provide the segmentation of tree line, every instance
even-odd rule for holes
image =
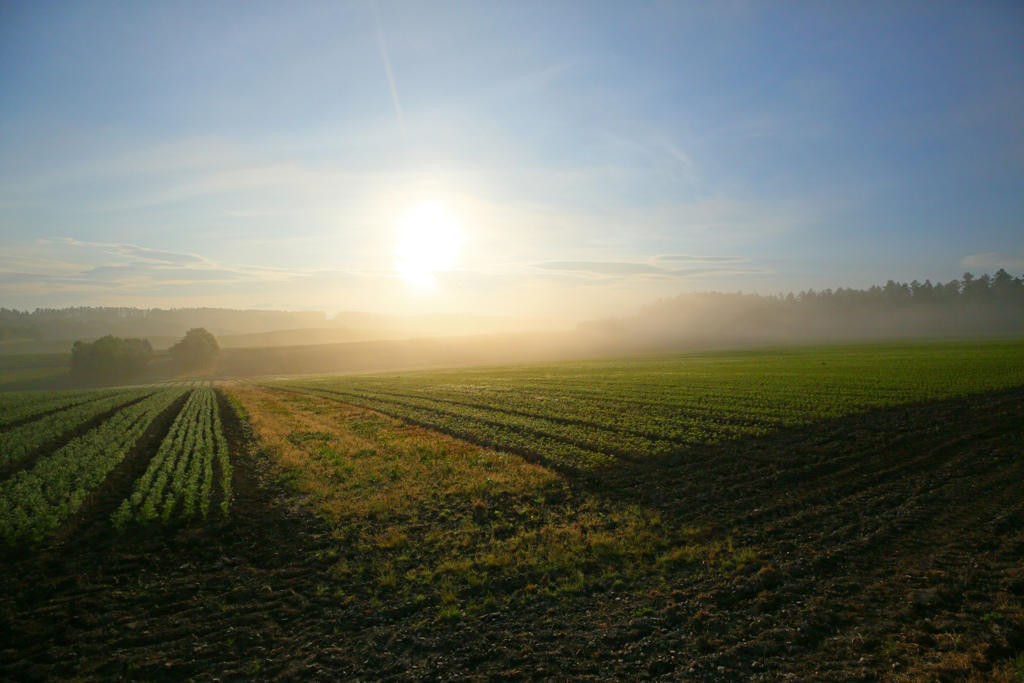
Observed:
[[[75,341],[72,346],[70,372],[73,381],[80,384],[90,384],[122,381],[137,376],[151,364],[154,358],[154,352],[149,340],[134,338],[123,338],[107,335],[92,342]],[[184,337],[168,350],[174,369],[184,371],[202,368],[211,364],[219,353],[219,346],[214,336],[204,328],[195,328],[188,331]]]
[[[0,339],[72,339],[112,334],[124,337],[177,337],[194,328],[208,329],[217,334],[242,334],[294,328],[318,327],[324,324],[327,315],[321,311],[237,310],[233,309],[209,308],[143,309],[131,307],[69,307],[65,308],[38,308],[32,311],[0,308]]]
[[[691,348],[729,344],[749,345],[800,342],[912,338],[919,337],[966,338],[1024,336],[1024,280],[1001,269],[994,275],[975,276],[968,272],[961,278],[944,283],[918,282],[903,283],[890,280],[886,284],[865,289],[843,288],[772,295],[712,292],[685,293],[644,306],[636,316],[580,323],[579,329],[613,348]]]
[[[108,335],[92,342],[75,341],[72,347],[70,371],[72,379],[80,383],[89,383],[124,380],[136,375],[151,363],[154,354],[150,341],[136,338],[123,339]]]
[[[960,280],[954,279],[944,284],[940,282],[933,285],[927,278],[923,283],[915,280],[909,283],[901,283],[890,280],[883,286],[872,286],[865,290],[839,288],[835,291],[828,289],[818,292],[812,289],[795,294],[777,297],[788,302],[833,302],[840,305],[889,304],[952,302],[968,304],[991,302],[1024,305],[1024,278],[1013,276],[1004,269],[1000,269],[994,276],[984,275],[977,277],[966,271]]]
[[[810,289],[796,293],[769,295],[713,292],[685,293],[673,298],[659,300],[641,310],[648,312],[659,309],[671,308],[675,303],[683,303],[694,297],[719,296],[742,297],[761,301],[766,304],[785,304],[798,307],[818,307],[826,305],[839,309],[851,309],[919,304],[958,304],[964,306],[993,304],[1024,308],[1024,278],[1013,276],[1003,268],[993,276],[986,274],[976,277],[967,271],[961,278],[933,284],[928,280],[903,283],[890,280],[883,286],[874,285],[866,289],[845,288],[817,290]]]

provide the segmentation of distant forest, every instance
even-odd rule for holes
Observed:
[[[785,342],[796,340],[930,336],[962,337],[1024,335],[1024,278],[1012,276],[1002,268],[994,276],[965,273],[960,280],[933,284],[929,280],[900,283],[892,281],[863,290],[850,288],[771,295],[714,292],[683,294],[643,307],[636,316],[580,323],[579,331],[612,342],[621,341],[630,346],[667,346],[728,343]],[[21,339],[53,340],[98,338],[108,335],[143,338],[180,337],[189,329],[202,327],[217,336],[324,327],[329,324],[323,311],[299,312],[206,308],[146,309],[119,307],[75,307],[60,309],[40,309],[30,312],[0,308],[0,340]],[[384,315],[345,314],[347,324],[390,326],[401,324]]]
[[[820,291],[810,290],[774,296],[751,295],[756,299],[814,308],[820,307],[852,310],[864,307],[890,309],[894,307],[932,304],[937,303],[973,306],[993,303],[1024,307],[1024,278],[1011,276],[1006,270],[1000,269],[994,276],[984,275],[977,277],[968,272],[959,280],[933,284],[928,280],[922,283],[915,280],[908,284],[889,281],[883,286],[873,286],[865,290],[849,288],[827,289]],[[676,298],[654,304],[650,309],[683,300],[691,295],[683,294]]]
[[[145,309],[122,307],[72,307],[61,309],[38,308],[31,312],[0,308],[0,341],[12,339],[84,339],[113,335],[123,337],[180,337],[189,329],[202,327],[217,335],[253,333],[322,326],[326,319],[325,312],[299,312],[205,308]]]
[[[850,288],[771,295],[714,292],[684,294],[643,307],[637,316],[581,323],[581,331],[646,347],[735,343],[741,344],[809,341],[928,337],[962,338],[1024,335],[1024,280],[1001,269],[994,276],[965,273],[960,280],[934,284],[929,281],[905,283],[891,282],[863,290]]]

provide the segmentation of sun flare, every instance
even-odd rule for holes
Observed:
[[[413,207],[402,217],[398,229],[398,241],[396,251],[396,270],[407,283],[420,289],[433,290],[436,286],[436,273],[450,268],[455,264],[462,241],[462,232],[454,216],[442,202],[424,202]]]

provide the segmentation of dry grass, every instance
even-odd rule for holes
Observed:
[[[467,499],[543,489],[556,483],[556,474],[516,457],[484,449],[426,430],[410,426],[374,412],[319,398],[249,387],[231,392],[248,411],[251,424],[262,446],[273,452],[282,469],[290,473],[292,487],[315,497],[323,510],[338,518],[349,516],[379,518],[411,515],[425,499],[433,496],[456,497]]]
[[[997,666],[992,672],[990,678],[986,679],[992,683],[1024,683],[1024,654],[1022,654]],[[972,676],[968,683],[980,683],[983,679],[977,676]]]
[[[245,410],[261,447],[273,457],[279,477],[296,492],[307,495],[314,508],[332,523],[338,546],[334,577],[347,584],[344,593],[407,593],[412,604],[435,607],[435,618],[444,621],[471,617],[478,610],[521,594],[550,595],[614,588],[639,577],[699,569],[727,570],[753,560],[750,550],[734,549],[727,539],[704,541],[698,530],[668,524],[652,511],[611,502],[572,488],[560,475],[511,455],[486,449],[393,420],[371,411],[323,398],[243,385],[225,388]]]

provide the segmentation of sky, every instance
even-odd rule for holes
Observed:
[[[73,306],[215,307],[299,310],[485,314],[567,321],[627,313],[659,298],[695,291],[783,292],[957,278],[963,273],[1024,272],[1024,2],[785,2],[529,2],[302,2],[217,1],[83,2],[0,2],[0,307],[26,309]]]

